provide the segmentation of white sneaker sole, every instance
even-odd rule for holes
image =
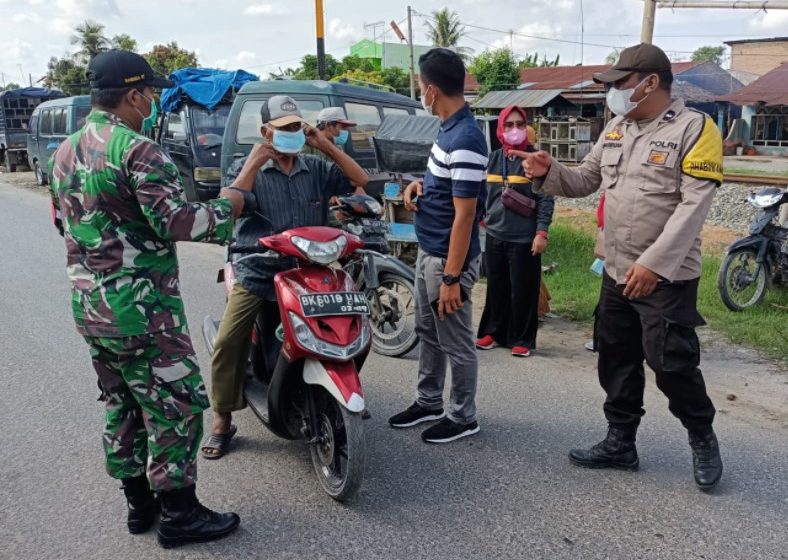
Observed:
[[[477,427],[463,432],[454,436],[448,438],[436,439],[424,439],[425,442],[430,443],[434,443],[438,444],[445,443],[449,443],[468,436],[474,435],[480,431],[480,427],[478,425]]]
[[[399,424],[388,423],[391,427],[400,429],[412,427],[425,422],[440,420],[444,418],[446,414],[445,411],[440,414],[434,414],[422,417],[409,423],[397,423]]]
[[[522,358],[531,356],[531,352],[525,353],[515,353],[513,351],[511,355],[515,357],[522,357]]]
[[[476,348],[482,350],[489,350],[497,348],[500,346],[498,343],[493,343],[493,344],[485,346],[480,345],[476,343]]]

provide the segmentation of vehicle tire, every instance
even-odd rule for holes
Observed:
[[[40,186],[45,186],[48,184],[48,180],[46,176],[43,172],[37,162],[34,165],[34,170],[36,179],[36,183]]]
[[[399,357],[408,353],[418,344],[419,340],[415,328],[415,288],[410,280],[404,277],[389,273],[381,275],[379,287],[375,290],[370,289],[366,290],[370,305],[370,325],[372,329],[372,348],[378,354],[395,357]]]
[[[720,268],[717,283],[721,298],[726,307],[733,311],[740,311],[758,304],[763,300],[767,287],[767,265],[757,262],[757,253],[751,249],[744,249],[727,254]]]
[[[315,388],[316,408],[320,430],[318,437],[322,440],[318,443],[310,444],[310,452],[313,466],[318,479],[324,490],[335,500],[342,502],[352,499],[358,492],[362,484],[366,461],[366,443],[364,432],[363,420],[360,413],[352,413],[342,406],[325,390]]]

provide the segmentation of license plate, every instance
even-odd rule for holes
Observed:
[[[325,293],[306,295],[301,295],[300,300],[304,316],[308,317],[334,315],[357,314],[369,315],[369,309],[368,302],[365,294],[360,292],[335,292],[330,293]]]

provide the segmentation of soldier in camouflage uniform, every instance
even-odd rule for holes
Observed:
[[[157,76],[141,56],[123,51],[107,51],[96,56],[89,65],[93,109],[83,128],[64,141],[50,163],[51,191],[55,221],[66,241],[67,271],[72,284],[72,307],[76,325],[88,344],[106,407],[106,423],[103,438],[108,475],[122,480],[129,507],[128,528],[133,534],[149,530],[161,508],[159,539],[163,546],[173,546],[194,540],[210,540],[228,534],[239,525],[236,513],[216,514],[199,503],[195,495],[196,455],[203,432],[202,413],[209,403],[190,338],[179,287],[175,241],[229,242],[233,232],[233,220],[243,210],[243,194],[223,188],[221,198],[204,203],[186,203],[176,167],[157,145],[142,134],[155,122],[157,110],[153,87],[171,87],[170,81]]]

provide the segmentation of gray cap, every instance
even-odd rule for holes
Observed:
[[[288,96],[281,95],[277,95],[270,98],[261,108],[261,114],[263,123],[268,123],[277,128],[290,124],[300,122],[304,122],[299,108],[295,100]]]
[[[326,107],[320,111],[317,117],[317,123],[327,123],[336,122],[348,126],[356,126],[355,122],[348,120],[345,110],[341,107]]]

